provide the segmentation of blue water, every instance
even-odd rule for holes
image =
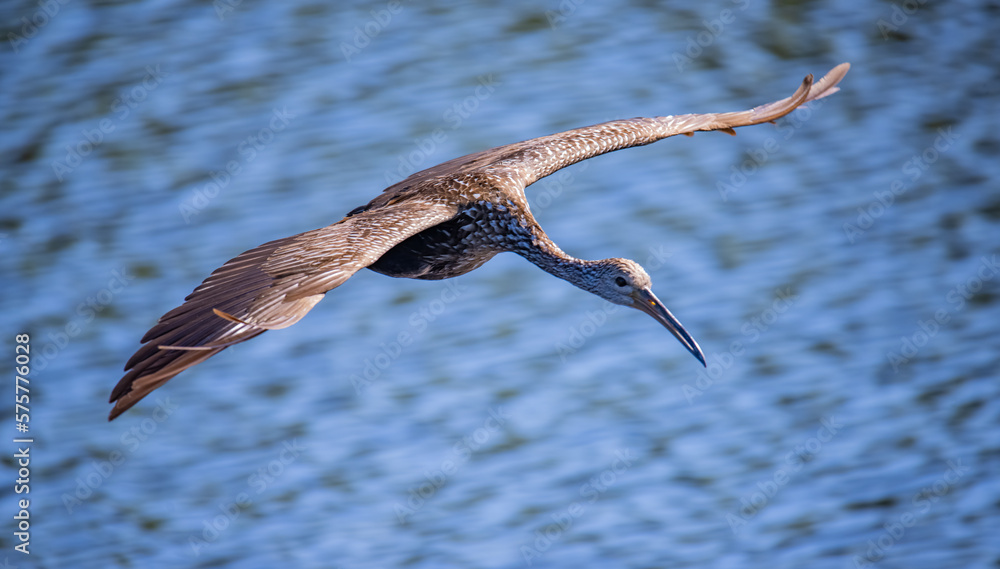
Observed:
[[[4,3],[4,53],[0,58],[0,257],[4,350],[12,367],[16,333],[32,337],[30,557],[15,551],[15,444],[3,456],[1,557],[20,567],[758,567],[995,567],[1000,561],[1000,281],[994,261],[1000,252],[1000,86],[996,8],[974,3],[725,3],[684,9],[633,2],[499,3],[432,8],[410,3],[215,2],[66,3]],[[630,257],[647,266],[657,293],[705,348],[706,371],[661,327],[639,312],[613,307],[509,254],[453,281],[407,281],[363,271],[332,293],[296,326],[237,346],[174,379],[115,422],[106,423],[107,397],[142,334],[222,262],[262,242],[330,224],[402,175],[472,151],[615,118],[736,110],[788,96],[807,73],[821,74],[844,60],[853,65],[839,93],[772,125],[674,139],[597,158],[528,189],[536,216],[561,248],[581,258]],[[0,407],[4,432],[15,438],[13,402]]]

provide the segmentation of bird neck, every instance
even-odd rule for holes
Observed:
[[[567,254],[552,242],[541,240],[520,254],[543,270],[580,288],[589,292],[596,292],[595,286],[596,278],[593,270],[594,266],[599,261],[591,261],[578,259]]]

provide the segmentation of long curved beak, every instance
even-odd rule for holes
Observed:
[[[678,320],[673,316],[649,289],[638,289],[631,295],[635,303],[635,307],[651,316],[667,328],[684,346],[694,356],[706,367],[706,362],[703,352],[697,343],[684,328]]]

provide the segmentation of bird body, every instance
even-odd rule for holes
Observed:
[[[522,196],[505,194],[499,185],[501,180],[487,174],[465,174],[429,184],[430,192],[456,206],[457,212],[453,218],[415,234],[393,247],[368,268],[387,276],[426,279],[442,279],[462,275],[482,265],[497,253],[516,250],[522,244],[537,239],[536,234],[544,235],[533,218]]]
[[[269,242],[235,257],[214,272],[186,298],[184,304],[166,313],[142,338],[143,346],[126,362],[126,373],[112,392],[110,400],[115,403],[108,420],[115,418],[164,382],[231,345],[253,338],[267,330],[283,328],[296,323],[327,293],[363,267],[394,278],[447,279],[475,270],[499,252],[516,252],[549,273],[616,304],[635,307],[659,321],[704,365],[704,356],[699,346],[652,292],[649,275],[634,261],[616,258],[591,261],[572,258],[550,240],[531,213],[523,190],[534,182],[578,161],[620,149],[649,144],[670,136],[716,130],[734,134],[733,127],[772,122],[806,102],[837,92],[836,86],[850,67],[842,63],[814,85],[809,75],[791,97],[743,112],[686,115],[618,120],[515,143],[460,157],[411,175],[330,226]]]

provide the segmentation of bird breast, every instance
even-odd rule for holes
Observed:
[[[522,210],[510,199],[498,204],[488,200],[480,199],[468,203],[454,218],[427,229],[408,238],[388,251],[368,268],[387,276],[424,279],[444,279],[464,274],[479,267],[499,252],[519,249],[533,240],[532,224],[522,215],[516,215]]]

